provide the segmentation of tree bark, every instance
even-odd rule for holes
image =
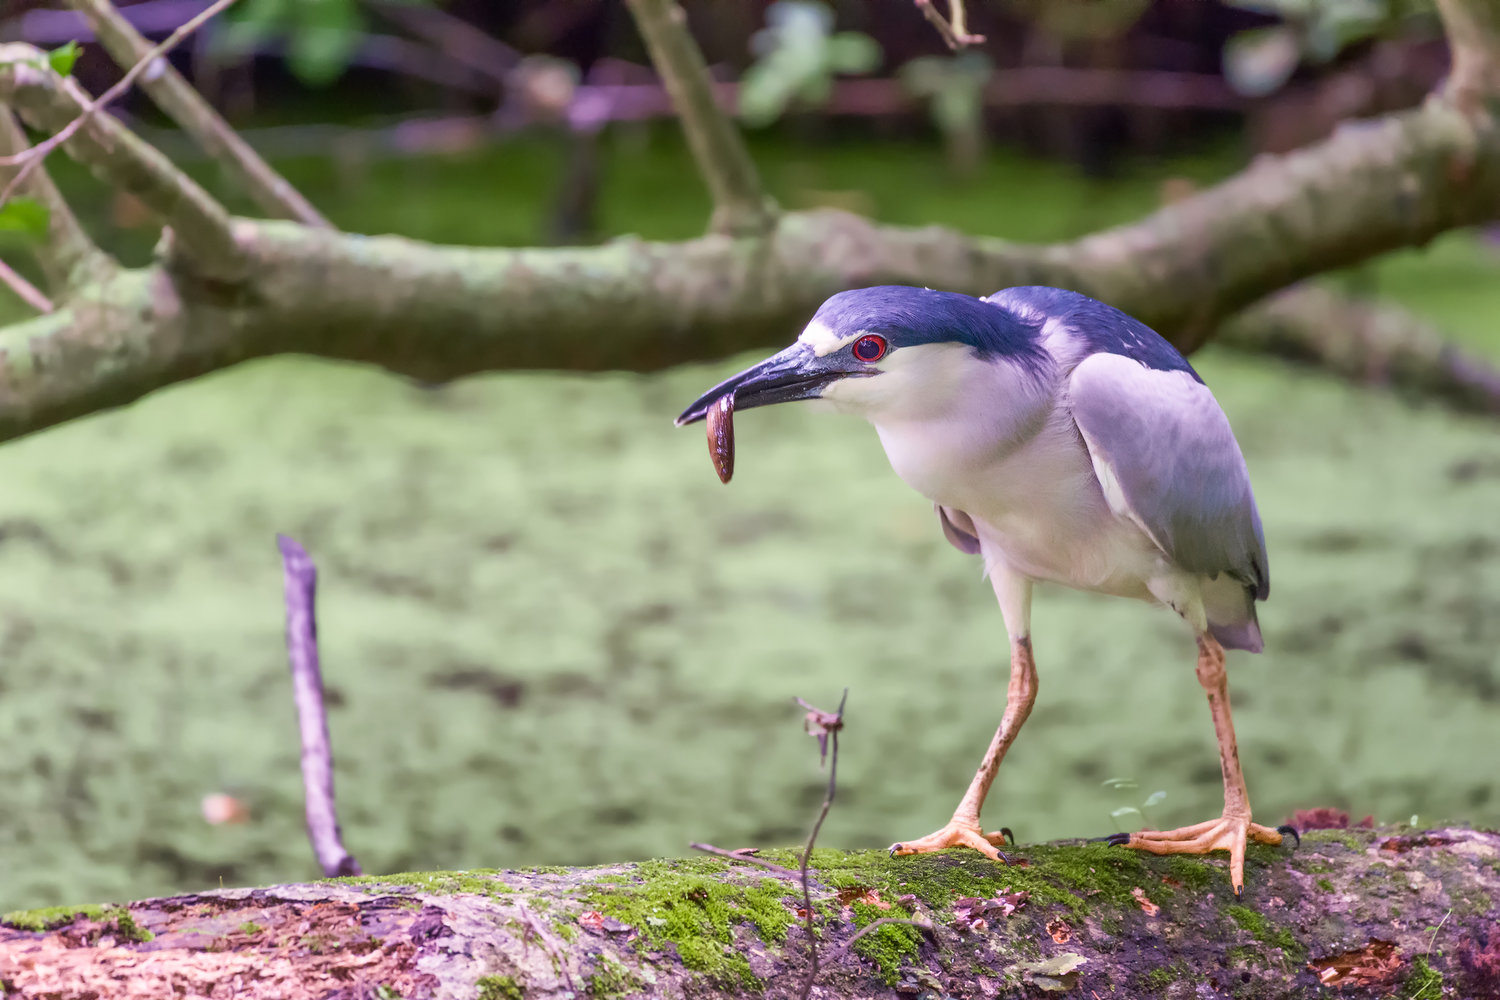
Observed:
[[[1098,844],[1023,845],[1009,867],[965,851],[892,859],[881,853],[815,852],[813,898],[822,970],[813,997],[1026,997],[1051,991],[1078,997],[1322,997],[1370,997],[1500,997],[1500,834],[1463,828],[1428,830],[1342,830],[1310,832],[1298,849],[1252,847],[1244,899],[1233,897],[1222,858],[1160,858]],[[713,857],[588,868],[379,876],[186,895],[116,906],[6,914],[0,932],[0,972],[8,997],[59,1000],[126,996],[471,998],[658,997],[799,997],[809,955],[798,881]],[[860,927],[893,917],[929,925],[886,924],[847,946]],[[762,857],[795,865],[791,852],[767,852]]]

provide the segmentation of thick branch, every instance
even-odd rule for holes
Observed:
[[[116,265],[91,240],[44,169],[38,168],[18,185],[18,193],[32,198],[48,210],[48,235],[32,250],[50,288],[55,293],[102,276]],[[0,157],[13,156],[29,148],[26,136],[6,106],[0,103]],[[20,168],[0,166],[0,190],[8,185]]]
[[[762,188],[751,157],[734,122],[719,108],[706,62],[686,26],[685,14],[676,0],[627,0],[639,32],[681,118],[688,143],[710,190],[715,207],[712,228],[717,232],[748,234],[763,232],[772,224],[776,208]]]
[[[1311,998],[1484,997],[1497,996],[1500,834],[1450,827],[1426,832],[1345,830],[1311,832],[1297,850],[1252,846],[1243,900],[1231,892],[1222,857],[1157,857],[1098,844],[1021,845],[1015,867],[959,851],[891,859],[881,852],[818,851],[810,916],[820,936],[819,997],[954,996],[1184,997],[1223,996]],[[0,917],[0,977],[17,1000],[103,996],[372,996],[559,999],[569,997],[793,998],[810,968],[799,886],[714,857],[562,870],[414,874],[207,892],[113,907],[61,907]],[[767,852],[792,864],[792,851]]]
[[[647,369],[789,341],[824,297],[844,288],[885,282],[926,285],[982,294],[1011,285],[1037,283],[1078,288],[1132,312],[1182,346],[1193,347],[1223,318],[1288,283],[1500,216],[1500,128],[1489,118],[1464,114],[1441,100],[1420,109],[1339,132],[1322,144],[1279,159],[1266,159],[1238,177],[1132,224],[1066,244],[1035,248],[943,230],[887,227],[841,212],[788,213],[766,237],[655,243],[626,239],[596,247],[540,249],[448,249],[396,238],[349,236],[278,222],[237,222],[249,260],[242,293],[232,298],[170,271],[153,269],[112,278],[62,310],[0,330],[0,440],[133,399],[162,386],[258,356],[293,352],[364,361],[432,382],[499,368]]]
[[[163,56],[158,65],[141,75],[139,85],[156,105],[191,136],[243,188],[262,210],[274,217],[298,221],[313,227],[330,228],[329,224],[306,199],[268,165],[197,92]],[[86,17],[99,40],[121,68],[126,70],[147,58],[153,47],[108,0],[69,0],[70,5]]]
[[[1331,371],[1360,384],[1386,385],[1420,398],[1437,399],[1454,408],[1473,413],[1500,414],[1500,371],[1487,361],[1458,349],[1429,323],[1399,307],[1352,299],[1315,285],[1297,285],[1227,320],[1215,340],[1237,349],[1280,356]]]
[[[233,236],[228,213],[207,192],[176,168],[167,158],[100,109],[87,117],[63,146],[66,151],[107,182],[136,196],[164,221],[191,254],[191,267],[199,274],[221,280],[234,280],[243,273],[245,259]],[[0,103],[10,104],[33,128],[55,133],[74,125],[85,114],[92,100],[72,78],[63,78],[49,68],[44,54],[29,45],[0,45]]]

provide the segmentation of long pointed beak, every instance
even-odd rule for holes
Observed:
[[[876,374],[873,370],[850,369],[842,366],[836,356],[818,357],[812,347],[799,342],[715,386],[690,405],[674,422],[679,427],[704,419],[709,408],[722,397],[732,394],[736,410],[819,397],[825,386],[842,378],[855,375]]]

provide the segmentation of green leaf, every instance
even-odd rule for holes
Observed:
[[[1165,790],[1159,790],[1154,792],[1147,798],[1143,804],[1143,808],[1150,808],[1159,804],[1168,796]]]
[[[288,66],[300,81],[310,86],[328,85],[342,75],[363,34],[364,22],[354,0],[301,0],[294,9],[295,25],[292,30],[288,55]]]
[[[1111,816],[1118,820],[1130,815],[1141,816],[1141,812],[1138,808],[1131,806],[1126,806],[1115,809],[1111,812]]]
[[[62,76],[69,76],[81,52],[81,48],[76,41],[70,40],[65,44],[48,52],[48,62],[52,70]]]
[[[864,74],[872,72],[879,66],[882,54],[880,45],[872,38],[864,33],[850,31],[833,34],[826,42],[826,58],[828,66],[833,72],[848,74]]]
[[[1137,783],[1134,779],[1117,777],[1113,777],[1104,780],[1101,784],[1104,787],[1119,790],[1128,790],[1137,788]]]
[[[45,239],[48,233],[50,215],[48,209],[31,197],[13,197],[0,208],[0,231],[20,233],[24,238],[41,241]]]

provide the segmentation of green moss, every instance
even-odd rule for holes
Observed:
[[[1336,890],[1333,884],[1328,878],[1320,878],[1315,883],[1318,889],[1322,891],[1331,893]]]
[[[155,934],[135,923],[128,910],[119,906],[96,904],[71,905],[10,912],[0,918],[0,923],[20,930],[41,931],[56,929],[70,924],[80,917],[112,924],[115,936],[127,941],[144,942],[152,940]]]
[[[0,916],[0,923],[20,930],[39,931],[55,929],[69,924],[80,917],[87,919],[102,919],[112,908],[99,904],[83,904],[71,906],[58,906],[10,912]]]
[[[239,931],[247,935],[252,935],[260,933],[263,929],[260,925],[252,921],[247,921],[238,926]]]
[[[736,981],[749,986],[760,985],[744,957],[732,946],[734,925],[749,923],[763,941],[781,943],[795,918],[788,902],[797,890],[791,883],[766,878],[726,881],[725,874],[731,866],[716,859],[678,859],[643,862],[623,875],[613,875],[584,887],[580,897],[587,906],[637,927],[646,943],[662,948],[669,944],[675,947],[685,966],[721,981]]]
[[[524,990],[514,977],[506,975],[493,975],[484,977],[477,981],[476,985],[478,989],[478,1000],[524,1000]]]
[[[876,963],[886,984],[894,986],[898,980],[902,963],[917,956],[924,939],[921,930],[908,925],[886,924],[863,937],[853,945],[856,953]],[[895,908],[884,910],[877,906],[857,901],[851,904],[856,928],[862,928],[884,917],[905,917],[905,913]]]
[[[1405,983],[1403,995],[1408,1000],[1437,1000],[1443,993],[1443,975],[1431,967],[1426,956],[1420,956],[1413,959],[1410,972]]]
[[[1230,905],[1224,910],[1237,925],[1263,943],[1280,948],[1289,957],[1299,960],[1305,955],[1305,950],[1295,939],[1289,929],[1273,925],[1263,914],[1242,905]]]
[[[628,968],[608,955],[601,955],[594,972],[586,979],[586,995],[601,1000],[637,991],[646,984]]]
[[[1161,993],[1172,983],[1184,977],[1188,970],[1182,963],[1176,963],[1170,966],[1164,966],[1153,968],[1141,978],[1142,985],[1149,989],[1154,993]]]
[[[1369,838],[1345,830],[1331,829],[1307,831],[1301,835],[1302,840],[1311,843],[1337,843],[1356,851],[1364,851],[1369,845]]]
[[[115,928],[117,936],[125,940],[142,943],[155,939],[154,933],[138,925],[128,911],[122,908],[113,914],[111,918]]]
[[[411,886],[421,891],[439,895],[468,894],[492,896],[510,894],[516,891],[502,880],[498,869],[476,869],[467,871],[422,872],[341,877],[322,881],[351,886]]]

